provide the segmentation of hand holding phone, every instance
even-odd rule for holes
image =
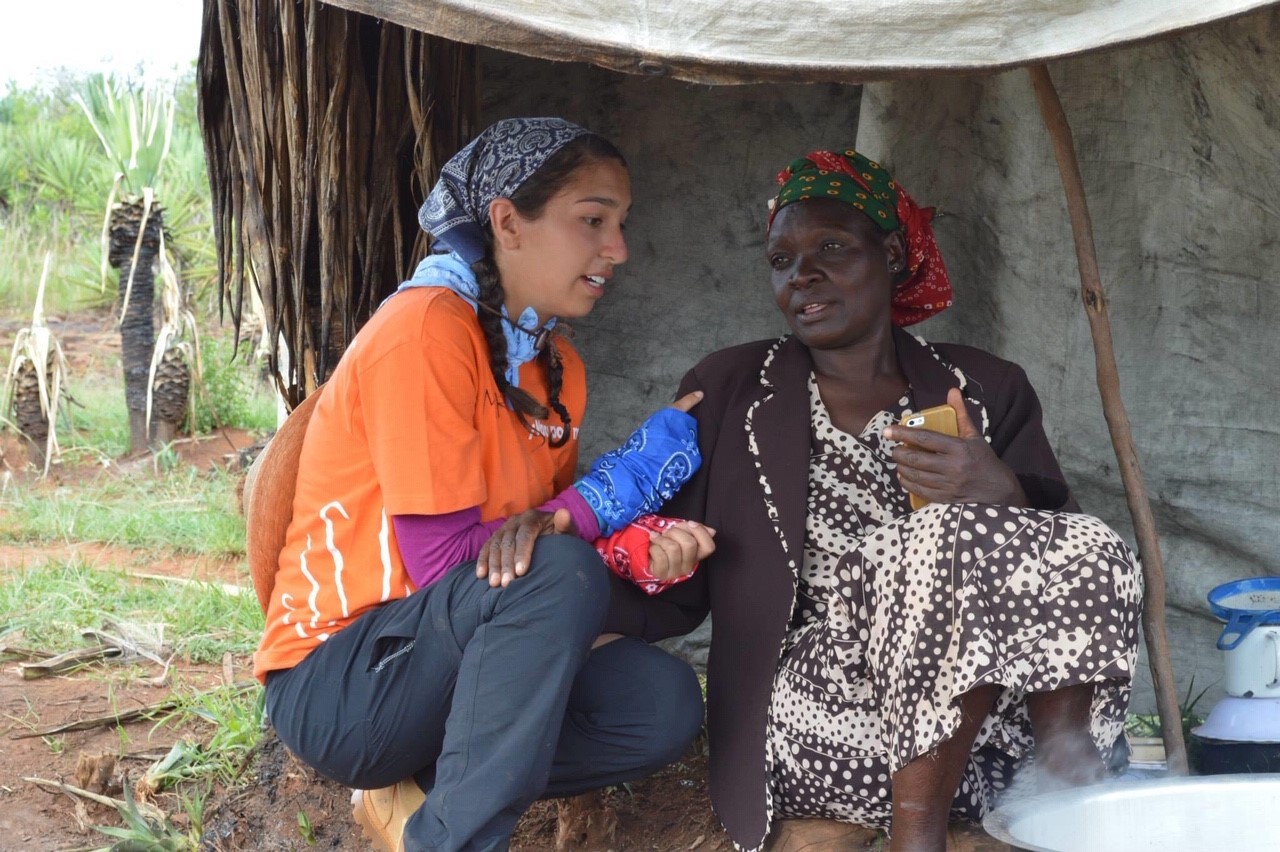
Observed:
[[[948,404],[932,407],[919,412],[906,412],[900,420],[900,425],[907,427],[925,429],[954,437],[958,436],[958,424],[955,410]],[[928,505],[930,501],[908,491],[911,505],[913,511]]]
[[[1025,506],[1031,505],[1016,473],[996,453],[970,415],[960,389],[951,388],[947,396],[948,404],[904,416],[899,423],[887,428],[884,436],[901,443],[893,451],[899,481],[911,497],[912,510],[918,509],[932,502]],[[916,491],[929,495],[928,499],[922,498]]]

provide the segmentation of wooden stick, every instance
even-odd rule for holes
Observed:
[[[47,790],[61,792],[75,799],[81,799],[90,801],[113,808],[123,813],[127,810],[128,806],[127,802],[102,795],[62,782],[36,777],[23,777],[22,780]],[[164,820],[166,816],[157,806],[148,802],[135,800],[133,805],[144,817],[156,822]]]
[[[22,780],[43,788],[64,793],[73,797],[77,797],[114,808],[123,805],[123,801],[118,800],[58,781],[36,777],[23,777]]]
[[[18,663],[23,679],[30,680],[67,673],[83,667],[93,662],[123,655],[121,647],[98,646],[74,650],[33,662]]]
[[[159,713],[177,709],[184,702],[177,699],[168,699],[163,701],[147,705],[128,711],[80,720],[37,731],[10,735],[13,740],[45,736],[67,732],[121,724],[128,722],[151,717]],[[230,686],[237,692],[243,692],[257,685],[256,681],[238,681]],[[223,685],[197,693],[193,697],[203,696],[227,688]]]
[[[1169,653],[1165,622],[1165,581],[1159,541],[1128,418],[1121,395],[1105,295],[1097,263],[1092,228],[1070,127],[1046,65],[1041,64],[1028,67],[1034,91],[1056,155],[1067,202],[1079,268],[1082,301],[1089,321],[1095,355],[1098,386],[1136,537],[1143,570],[1145,589],[1142,620],[1169,772],[1184,775],[1189,771],[1181,717]]]

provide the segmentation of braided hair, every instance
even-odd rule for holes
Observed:
[[[508,359],[501,312],[505,301],[505,294],[495,260],[491,232],[487,232],[485,256],[471,265],[479,287],[478,300],[487,308],[476,313],[490,353],[490,368],[499,390],[515,411],[522,424],[529,426],[528,418],[546,419],[549,415],[548,406],[557,414],[564,428],[559,437],[549,436],[550,447],[562,447],[571,436],[571,415],[560,399],[563,380],[563,367],[558,346],[557,334],[553,334],[535,359],[545,372],[549,400],[545,406],[525,390],[512,385],[506,378]],[[571,141],[553,155],[512,193],[509,200],[524,219],[538,219],[549,200],[565,186],[580,167],[612,159],[625,167],[626,161],[613,144],[599,135],[586,134]]]

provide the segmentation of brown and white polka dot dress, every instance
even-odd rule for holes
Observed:
[[[887,829],[890,821],[890,778],[897,769],[947,739],[960,721],[953,699],[980,685],[999,684],[1005,688],[978,735],[953,808],[953,815],[978,820],[1033,746],[1025,695],[1082,683],[1095,683],[1091,730],[1097,748],[1106,756],[1122,730],[1136,650],[1141,588],[1136,556],[1108,527],[1090,516],[997,506],[943,503],[912,512],[881,431],[911,406],[909,392],[894,409],[877,414],[857,437],[840,431],[832,423],[811,376],[812,441],[805,550],[792,622],[774,683],[768,744],[773,818],[830,818]]]

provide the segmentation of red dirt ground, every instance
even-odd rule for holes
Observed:
[[[121,824],[113,809],[99,804],[78,805],[73,797],[44,789],[25,779],[37,777],[76,785],[77,763],[105,754],[116,760],[106,792],[119,799],[122,777],[136,779],[182,736],[206,742],[212,731],[200,723],[181,730],[144,721],[40,737],[27,735],[73,721],[124,711],[167,699],[170,689],[150,684],[159,667],[94,665],[69,676],[23,681],[15,661],[0,663],[0,850],[84,850],[104,846],[110,841],[87,826]],[[349,790],[324,779],[292,757],[270,733],[246,773],[247,783],[235,790],[216,789],[210,798],[201,847],[209,852],[306,849],[361,850],[369,848],[350,819]],[[623,852],[711,852],[732,847],[712,814],[707,796],[705,757],[695,748],[685,759],[652,778],[605,792],[605,802],[617,817],[617,831],[606,845],[597,838],[567,845],[564,849]],[[78,551],[88,564],[114,569],[134,564],[136,557],[129,551],[94,544],[41,549],[0,548],[0,583],[5,570]],[[538,802],[519,824],[512,848],[518,852],[556,851],[557,803]],[[234,562],[175,558],[147,564],[147,572],[235,583],[239,566]],[[175,681],[192,690],[250,677],[248,657],[229,661],[229,667],[182,665],[173,672]],[[156,803],[181,827],[186,825],[180,802],[173,795],[161,795]],[[314,832],[315,848],[305,842],[297,821],[299,812],[305,812]]]

